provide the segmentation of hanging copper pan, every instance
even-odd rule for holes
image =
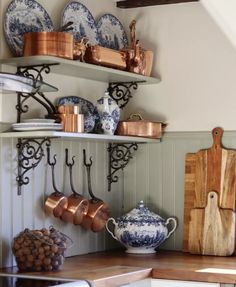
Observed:
[[[95,196],[92,191],[91,184],[91,178],[90,171],[92,163],[92,160],[90,156],[90,163],[86,163],[86,155],[85,150],[83,150],[84,156],[84,165],[86,166],[88,179],[88,190],[91,197],[90,201],[89,202],[89,206],[87,214],[84,217],[81,224],[85,229],[90,229],[94,232],[98,232],[102,230],[105,226],[110,216],[110,209],[108,205],[100,199]]]
[[[72,157],[72,161],[73,162],[69,163],[68,158],[68,149],[65,150],[66,156],[66,164],[69,168],[70,182],[71,189],[73,193],[73,194],[68,197],[68,204],[67,209],[64,210],[62,214],[61,218],[63,221],[72,223],[76,225],[82,224],[81,223],[84,217],[87,213],[89,206],[89,201],[81,195],[75,191],[72,174],[72,168],[74,164],[74,157]]]

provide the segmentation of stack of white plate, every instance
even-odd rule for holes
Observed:
[[[12,129],[16,131],[26,131],[43,130],[62,130],[62,124],[58,123],[55,123],[55,120],[51,119],[26,119],[28,120],[24,120],[20,123],[16,123],[12,124]]]

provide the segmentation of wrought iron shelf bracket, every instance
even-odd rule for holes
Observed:
[[[122,109],[127,105],[129,101],[132,97],[132,90],[137,90],[138,88],[138,83],[142,83],[144,81],[138,81],[136,82],[125,82],[113,83],[109,83],[108,88],[108,92],[111,98],[117,102],[118,106]]]
[[[18,195],[21,195],[21,189],[23,185],[25,185],[29,184],[29,177],[26,175],[28,171],[38,166],[44,156],[44,151],[43,146],[45,143],[48,148],[51,144],[51,142],[49,138],[36,139],[34,138],[31,139],[27,138],[18,138],[18,142],[16,146],[18,154],[18,167],[16,180],[17,182],[17,191]]]
[[[29,107],[25,102],[30,98],[32,98],[40,104],[46,109],[47,113],[47,118],[54,118],[56,113],[56,109],[52,102],[48,99],[46,97],[42,91],[40,90],[40,86],[37,90],[37,86],[36,84],[38,81],[43,82],[43,73],[48,74],[51,72],[51,66],[55,65],[57,64],[44,64],[40,65],[22,67],[18,67],[17,70],[17,75],[24,76],[24,77],[32,79],[34,84],[34,87],[36,91],[31,93],[27,93],[17,92],[17,103],[16,107],[17,113],[17,123],[21,122],[21,116],[23,113],[27,113],[29,109]]]
[[[114,144],[110,143],[108,147],[109,157],[109,169],[107,178],[108,182],[108,191],[111,191],[111,187],[112,183],[118,182],[118,177],[117,172],[124,169],[132,158],[133,157],[133,153],[138,150],[138,146],[137,143],[121,144]]]

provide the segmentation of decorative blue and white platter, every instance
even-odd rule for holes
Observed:
[[[23,56],[23,48],[24,34],[30,32],[53,31],[53,25],[52,21],[50,17],[44,8],[37,2],[33,0],[14,0],[10,2],[10,3],[5,13],[4,26],[4,30],[6,39],[9,46],[13,54],[17,56]]]
[[[119,50],[128,46],[128,40],[127,35],[121,23],[114,15],[110,14],[104,14],[97,22],[97,26],[100,44],[104,47]]]
[[[66,7],[64,9],[62,14],[61,25],[62,26],[66,24],[70,21],[74,23],[70,26],[74,29],[73,30],[69,32],[72,33],[74,37],[75,40],[78,41],[83,37],[85,37],[89,40],[89,44],[93,45],[97,45],[99,44],[99,40],[98,33],[95,21],[91,13],[87,8],[87,7],[80,3],[75,1],[71,1],[73,2],[68,3]]]

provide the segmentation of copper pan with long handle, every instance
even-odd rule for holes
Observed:
[[[53,193],[49,195],[45,202],[45,213],[51,216],[60,217],[65,209],[67,208],[68,202],[67,197],[61,192],[57,189],[55,182],[55,173],[54,169],[56,164],[56,155],[54,155],[54,159],[52,162],[50,159],[50,149],[51,148],[47,147],[47,159],[48,163],[51,167],[52,173],[52,183],[54,191]]]
[[[70,163],[68,160],[68,149],[65,150],[66,158],[66,164],[69,168],[70,182],[72,193],[73,194],[68,197],[68,204],[67,209],[64,210],[62,214],[61,218],[63,221],[72,223],[76,225],[82,224],[81,223],[85,215],[87,214],[89,206],[89,201],[76,191],[74,187],[73,181],[72,170],[74,163],[74,157],[72,157],[72,161]]]
[[[91,184],[91,175],[90,170],[91,172],[92,160],[90,156],[90,161],[91,162],[87,163],[86,158],[86,154],[85,150],[83,150],[84,162],[85,168],[86,166],[88,181],[88,191],[91,197],[87,214],[84,217],[81,224],[85,229],[90,229],[94,232],[98,232],[104,229],[105,226],[110,216],[110,208],[102,199],[98,198],[93,194]]]

